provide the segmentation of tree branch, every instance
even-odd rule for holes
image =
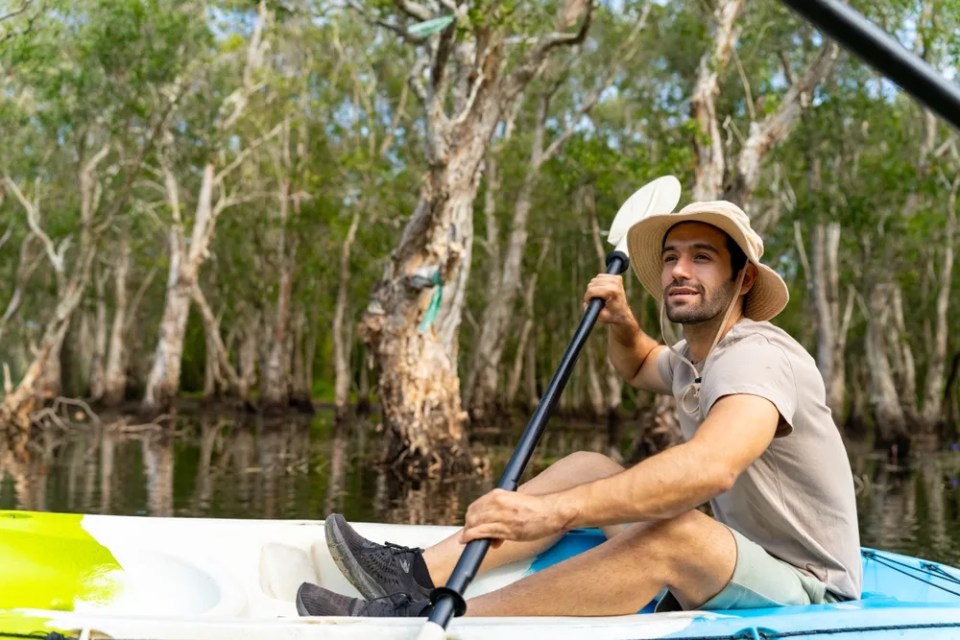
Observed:
[[[588,0],[580,28],[576,33],[558,32],[549,34],[541,38],[539,42],[530,53],[528,53],[515,69],[510,73],[505,83],[505,93],[506,99],[512,101],[538,72],[552,49],[561,46],[569,46],[582,43],[585,39],[592,20],[593,2]]]
[[[63,274],[63,256],[57,249],[51,239],[40,226],[39,219],[39,205],[28,200],[19,187],[8,175],[4,173],[5,182],[26,212],[28,225],[32,233],[42,241],[48,258],[56,273]],[[66,247],[61,244],[61,251],[65,251]]]

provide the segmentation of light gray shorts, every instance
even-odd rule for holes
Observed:
[[[730,529],[735,539],[737,550],[737,560],[732,579],[719,593],[698,608],[704,610],[719,610],[793,606],[837,602],[838,598],[828,591],[824,583],[789,564],[770,555],[761,546],[734,530]],[[657,612],[683,609],[674,596],[668,590],[655,608]]]

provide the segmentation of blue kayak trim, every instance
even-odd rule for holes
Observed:
[[[885,640],[894,638],[948,640],[960,639],[960,569],[896,553],[864,548],[862,552],[864,573],[863,592],[860,600],[817,605],[704,612],[692,627],[666,637],[693,640],[734,640],[792,638],[805,639],[851,637]],[[558,543],[535,558],[528,572],[534,573],[598,546],[606,540],[600,529],[578,529],[567,533]],[[652,612],[655,602],[650,602],[640,613]]]

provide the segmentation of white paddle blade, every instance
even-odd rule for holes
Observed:
[[[616,250],[627,254],[626,240],[627,230],[642,218],[652,215],[672,212],[680,200],[681,186],[677,178],[671,175],[666,175],[658,178],[643,186],[629,197],[620,208],[613,221],[608,236],[608,242],[616,246]]]
[[[436,623],[428,620],[421,629],[417,637],[417,640],[446,640],[447,636],[446,631],[443,627]]]

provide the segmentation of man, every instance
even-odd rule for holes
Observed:
[[[694,203],[679,212],[646,217],[629,231],[628,244],[633,268],[644,287],[661,303],[661,317],[682,325],[684,339],[672,347],[661,345],[642,330],[627,304],[620,276],[599,275],[589,284],[584,299],[603,298],[606,303],[598,321],[608,324],[609,357],[619,372],[636,387],[674,395],[685,441],[626,470],[601,454],[577,453],[557,462],[515,492],[492,491],[469,506],[462,532],[424,551],[374,543],[361,538],[338,514],[327,519],[327,538],[336,563],[367,600],[349,598],[306,583],[298,591],[297,608],[306,615],[426,616],[430,589],[446,582],[466,541],[489,537],[501,543],[489,552],[482,569],[489,569],[544,551],[570,528],[600,525],[609,539],[600,546],[501,589],[469,601],[467,615],[611,615],[635,612],[663,592],[657,610],[747,608],[829,602],[860,597],[861,567],[853,481],[843,445],[825,402],[824,384],[812,358],[794,339],[768,322],[788,303],[787,286],[776,272],[759,262],[764,246],[742,210],[727,201]],[[696,509],[710,501],[713,517]]]

